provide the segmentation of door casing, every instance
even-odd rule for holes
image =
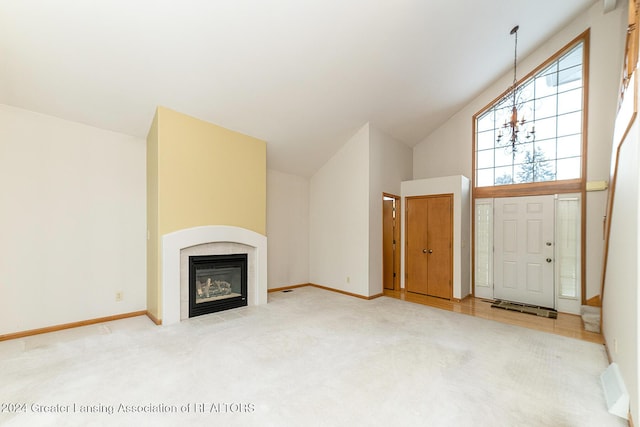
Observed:
[[[400,196],[383,193],[383,290],[400,290],[400,229],[399,217],[400,205]]]

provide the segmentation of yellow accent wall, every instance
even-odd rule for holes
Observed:
[[[156,112],[149,132],[147,136],[146,153],[147,193],[147,231],[148,235],[147,244],[147,310],[154,316],[159,319],[159,313],[161,305],[161,296],[159,287],[161,272],[159,265],[160,248],[158,236],[158,113]]]
[[[163,107],[159,107],[147,138],[148,212],[149,235],[148,252],[148,310],[156,319],[161,319],[162,284],[161,269],[161,238],[168,233],[197,226],[214,225],[225,225],[241,227],[266,235],[266,142],[235,132]]]

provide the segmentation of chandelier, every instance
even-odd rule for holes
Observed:
[[[498,146],[502,146],[514,155],[518,150],[518,145],[525,142],[521,140],[521,133],[525,135],[524,138],[527,141],[535,139],[535,127],[533,124],[530,129],[524,126],[527,122],[523,114],[519,113],[519,106],[518,99],[522,88],[518,87],[517,82],[517,39],[519,27],[517,24],[510,32],[511,35],[515,35],[514,52],[514,66],[513,83],[510,90],[503,99],[502,103],[510,103],[511,107],[511,113],[509,121],[507,118],[502,126],[508,135],[508,139],[504,143],[501,139],[505,136],[502,129],[499,130],[496,141]]]

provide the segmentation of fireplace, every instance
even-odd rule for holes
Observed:
[[[247,305],[247,253],[236,254],[189,256],[189,318],[205,314],[241,307]]]
[[[162,325],[168,326],[189,318],[189,256],[197,256],[240,254],[247,254],[247,300],[248,306],[267,304],[267,237],[253,231],[237,227],[230,226],[212,225],[195,227],[176,231],[162,236],[161,304],[162,310]]]

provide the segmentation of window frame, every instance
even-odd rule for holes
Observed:
[[[475,295],[475,226],[475,205],[477,199],[485,199],[556,194],[581,193],[580,255],[581,259],[580,273],[581,303],[586,305],[586,193],[587,171],[588,121],[589,93],[590,58],[590,27],[534,69],[517,82],[518,85],[527,80],[546,67],[573,48],[579,42],[583,42],[583,79],[582,132],[581,177],[578,179],[503,185],[487,187],[476,187],[476,130],[477,118],[499,101],[510,91],[511,87],[506,90],[472,116],[472,141],[471,146],[472,154],[471,201],[472,215],[471,228],[472,248],[471,265],[472,285],[472,294]]]
[[[576,179],[526,183],[476,187],[477,173],[476,142],[477,134],[477,119],[505,97],[511,90],[511,86],[472,116],[472,186],[473,198],[483,198],[510,197],[530,195],[539,195],[581,192],[586,188],[587,149],[588,107],[590,29],[587,29],[542,63],[518,81],[517,85],[519,86],[528,81],[538,73],[546,68],[581,42],[583,43],[583,56],[582,60],[583,78],[582,116],[581,177]]]

